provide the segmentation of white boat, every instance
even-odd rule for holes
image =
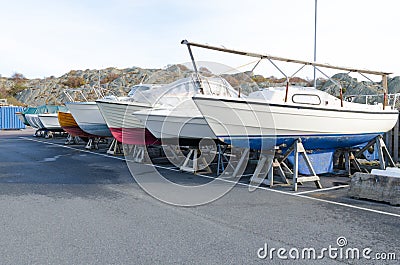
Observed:
[[[57,115],[58,111],[62,111],[66,110],[66,106],[50,105],[43,105],[38,107],[29,107],[25,109],[21,114],[26,120],[27,123],[34,128],[40,130],[62,130],[61,126],[59,125]]]
[[[81,129],[87,133],[101,137],[113,137],[102,115],[101,114],[96,102],[67,102],[66,105],[75,120]]]
[[[187,46],[196,72],[198,70],[190,47],[197,47],[244,56],[254,57],[259,59],[251,71],[263,60],[267,60],[282,74],[286,77],[286,88],[269,88],[250,93],[247,98],[228,98],[203,95],[194,95],[193,100],[215,135],[222,141],[235,146],[248,147],[255,149],[265,149],[270,150],[276,146],[291,146],[295,140],[301,138],[305,149],[333,149],[341,147],[350,147],[367,142],[377,136],[393,128],[398,118],[398,112],[387,105],[387,76],[391,73],[385,72],[334,66],[327,64],[305,61],[225,48],[195,43],[184,40],[181,43]],[[340,70],[355,73],[382,76],[382,87],[384,91],[383,104],[370,105],[344,101],[342,89],[339,82],[329,79],[340,88],[340,100],[315,88],[289,86],[290,77],[283,72],[273,61],[279,61],[303,65],[294,73],[296,74],[306,66],[310,66],[322,73],[321,68]]]
[[[30,125],[34,128],[39,130],[44,129],[46,128],[39,118],[39,114],[35,114],[37,113],[33,114],[25,114],[26,119]]]
[[[42,114],[38,114],[38,118],[45,129],[52,131],[56,130],[58,131],[62,131],[58,118],[58,113],[46,113]]]
[[[227,81],[221,78],[209,77],[195,77],[183,78],[165,86],[167,89],[154,104],[154,108],[138,111],[133,113],[146,127],[155,137],[167,141],[175,141],[178,139],[181,144],[188,145],[194,144],[204,138],[216,139],[215,135],[209,127],[203,116],[197,108],[192,100],[192,96],[200,93],[212,96],[233,97],[237,97],[237,92],[231,87]]]
[[[247,98],[234,98],[212,97],[205,95],[197,95],[192,98],[215,135],[222,141],[229,144],[256,149],[268,149],[275,145],[283,145],[289,146],[300,137],[306,149],[333,149],[343,147],[350,147],[365,143],[377,136],[386,132],[393,128],[398,118],[398,111],[388,106],[384,109],[382,104],[370,105],[343,101],[322,91],[309,87],[282,87],[278,88],[274,87],[251,93]]]
[[[152,101],[156,100],[156,98],[152,99],[151,95],[159,95],[160,89],[163,85],[145,84],[141,84],[133,87],[127,97],[107,97],[102,99],[96,100],[98,107],[112,134],[117,141],[127,144],[154,144],[157,140],[145,127],[140,120],[139,120],[131,113],[152,107]],[[156,90],[159,92],[154,92]]]
[[[32,127],[36,129],[43,129],[44,127],[44,126],[41,122],[38,116],[38,114],[25,114],[26,119],[30,125]]]
[[[21,112],[17,112],[16,114],[17,116],[25,125],[30,126],[31,126],[30,124],[25,117],[26,114],[32,114],[36,113],[37,109],[36,107],[27,107]]]

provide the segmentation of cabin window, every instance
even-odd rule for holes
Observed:
[[[294,94],[292,97],[292,101],[295,103],[300,104],[319,105],[321,104],[321,100],[319,96],[314,94]]]

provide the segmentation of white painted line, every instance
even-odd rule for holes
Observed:
[[[278,190],[273,189],[265,187],[257,186],[221,178],[217,178],[200,174],[194,174],[198,176],[205,178],[223,181],[231,183],[236,183],[237,185],[259,189],[273,192],[302,198],[317,201],[340,206],[350,208],[386,215],[400,218],[400,214],[398,214],[377,210],[364,207],[356,206],[349,204],[332,201],[327,200],[303,195],[309,193],[314,192],[314,191],[308,191],[295,193]],[[127,160],[123,158],[93,152],[59,144],[42,141],[29,138],[25,137],[20,137],[21,139],[53,145],[78,151],[115,159],[125,161],[130,161],[132,160]],[[174,171],[180,172],[180,170],[178,169],[167,167],[159,166],[151,164],[144,164],[158,168]],[[341,186],[337,186],[330,188],[315,190],[316,192],[324,190],[343,188],[349,185],[343,185]]]
[[[237,182],[238,185],[240,185],[248,187],[270,191],[277,193],[308,199],[327,203],[355,209],[382,214],[396,217],[400,218],[400,214],[398,214],[377,210],[363,207],[355,206],[354,205],[337,202],[327,200],[303,195],[301,195],[307,192],[304,192],[294,193],[277,190],[265,187],[255,186],[254,185]],[[225,179],[216,178],[222,181],[233,182]],[[338,186],[333,188],[339,188],[337,187],[344,188],[343,186],[349,186],[347,185],[342,185],[342,187]],[[198,176],[207,177],[211,177],[198,174]],[[333,189],[331,188],[327,188],[324,190]],[[317,190],[315,191],[321,191],[321,189]]]
[[[128,160],[124,157],[118,157],[106,154],[98,153],[92,151],[79,148],[77,148],[65,145],[38,140],[25,137],[19,137],[22,139],[37,142],[52,145],[58,146],[60,147],[78,151],[81,152],[87,153],[104,157],[115,159],[123,161],[134,162],[133,160]],[[164,169],[175,171],[181,171],[175,167],[169,167],[159,166],[151,164],[144,164],[147,165],[159,168]]]
[[[103,154],[97,153],[87,150],[80,149],[64,145],[60,144],[43,141],[38,140],[25,137],[19,137],[22,139],[31,141],[35,142],[44,143],[46,144],[53,145],[65,148],[82,152],[87,153],[93,154],[105,157],[107,157],[119,160],[125,161],[125,159],[123,158],[113,156],[107,155],[109,154]]]
[[[169,170],[179,172],[184,172],[186,171],[182,171],[178,168],[174,167],[169,167],[161,166],[150,164],[143,164],[145,165],[152,166],[157,168]]]
[[[397,214],[383,211],[371,209],[369,208],[361,207],[348,204],[338,202],[330,201],[323,199],[307,196],[303,195],[293,194],[292,195],[297,197],[306,198],[312,200],[323,202],[331,204],[338,205],[346,207],[351,208],[362,210],[370,212],[378,213],[380,214],[392,216],[400,218],[400,214]]]
[[[327,188],[317,189],[309,191],[298,192],[294,193],[294,194],[298,195],[312,193],[321,192],[330,190],[334,190],[348,187],[350,186],[347,184],[345,185],[340,185],[332,187]]]

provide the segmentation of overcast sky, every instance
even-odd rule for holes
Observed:
[[[135,66],[146,68],[162,68],[169,64],[182,63],[190,60],[186,47],[179,43],[182,39],[240,50],[250,51],[297,59],[313,60],[314,38],[314,0],[174,0],[117,0],[113,1],[77,0],[12,0],[0,0],[0,23],[1,27],[0,44],[0,75],[10,76],[17,71],[29,78],[59,76],[73,69],[96,69],[110,67],[125,68]],[[392,0],[318,0],[317,41],[317,61],[336,65],[391,72],[400,76],[400,38],[399,29],[400,1]],[[241,56],[221,55],[215,52],[193,49],[196,59],[204,61],[213,61],[242,69],[242,65],[253,62],[255,58],[242,58]],[[296,68],[283,64],[279,64],[290,76]],[[265,68],[262,75],[279,75]],[[310,77],[310,71],[305,71],[299,76]]]

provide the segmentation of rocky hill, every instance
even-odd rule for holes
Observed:
[[[193,72],[183,65],[172,65],[163,69],[144,69],[139,67],[135,67],[123,69],[109,68],[98,70],[73,70],[59,77],[51,77],[44,79],[26,79],[20,74],[15,75],[11,78],[0,78],[0,98],[8,97],[15,100],[11,100],[13,104],[19,103],[24,105],[35,106],[46,104],[54,104],[59,105],[71,100],[96,100],[100,95],[108,95],[112,94],[118,96],[126,95],[132,86],[141,83],[154,83],[163,84],[172,82],[180,78],[191,76]],[[339,90],[337,83],[341,84],[345,95],[376,94],[382,93],[382,88],[380,82],[359,81],[355,78],[343,73],[339,73],[331,77],[334,81],[323,79],[318,79],[317,86],[320,89],[326,91],[335,96],[339,96]],[[237,74],[229,74],[221,75],[236,89],[240,88],[245,93],[258,87],[281,86],[285,86],[285,78],[280,79],[273,77],[265,77],[261,75],[251,75],[251,73],[241,73]],[[400,76],[388,79],[389,93],[400,93]],[[312,82],[296,77],[289,80],[292,85],[311,86]],[[210,71],[204,67],[200,69],[203,75],[211,75]]]

